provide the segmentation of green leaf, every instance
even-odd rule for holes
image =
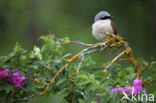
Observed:
[[[83,74],[79,74],[77,77],[79,78],[88,80],[89,79],[87,75]]]
[[[89,83],[91,82],[89,81],[80,81],[78,84],[79,86],[88,84]]]
[[[35,87],[40,89],[45,87],[44,86],[44,85],[40,83],[36,83]]]
[[[84,60],[83,65],[85,65],[87,67],[93,65],[95,65],[97,63],[95,62],[94,61],[91,57],[92,56],[86,56]]]
[[[62,59],[65,58],[66,58],[72,55],[71,53],[69,53],[65,54],[62,58]]]
[[[111,66],[114,68],[121,68],[121,65],[117,63],[115,63]]]
[[[120,71],[118,74],[119,79],[120,78],[125,76],[127,74],[123,71]]]
[[[78,99],[79,103],[86,103],[88,102],[83,99]]]
[[[156,61],[152,61],[151,64],[152,65],[156,65]]]
[[[58,80],[56,84],[57,86],[61,84],[67,80],[66,78],[61,78],[63,79]]]

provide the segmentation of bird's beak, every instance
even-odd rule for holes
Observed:
[[[114,16],[111,16],[111,19],[114,19]]]

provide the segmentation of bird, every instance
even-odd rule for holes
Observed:
[[[107,11],[100,11],[99,14],[98,12],[94,18],[94,22],[92,26],[92,34],[96,39],[101,41],[105,41],[106,37],[106,32],[107,32],[111,34],[117,35],[117,32],[116,27],[114,23],[113,21],[112,23],[112,20],[114,17],[110,15]]]

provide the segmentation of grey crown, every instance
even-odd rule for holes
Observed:
[[[102,19],[100,18],[103,17],[107,16],[111,17],[111,16],[108,12],[104,11],[99,12],[96,16],[95,15],[94,22],[95,22]]]

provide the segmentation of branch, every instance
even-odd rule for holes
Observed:
[[[75,44],[82,45],[88,47],[95,45],[93,44],[86,44],[82,42],[78,41],[71,41],[67,40],[67,41],[59,39],[60,38],[55,37],[53,38],[59,41],[63,43],[61,44]]]
[[[134,70],[137,76],[135,77],[139,78],[141,78],[140,77],[144,71],[148,66],[143,67],[141,68],[141,72],[137,74],[138,69],[138,62],[134,60],[132,49],[128,46],[128,44],[123,38],[118,35],[110,34],[107,31],[106,33],[107,37],[105,41],[93,44],[88,44],[78,41],[71,41],[67,40],[67,41],[59,39],[56,37],[54,37],[54,39],[59,41],[63,43],[61,44],[75,44],[80,45],[88,47],[84,49],[79,52],[70,58],[68,59],[64,59],[67,63],[61,68],[56,72],[54,76],[49,83],[46,82],[42,83],[46,86],[45,89],[41,92],[36,92],[36,94],[43,95],[48,91],[50,85],[55,82],[55,80],[64,69],[67,69],[71,62],[75,60],[79,57],[80,57],[80,63],[78,65],[78,69],[77,67],[76,73],[79,73],[79,71],[84,60],[84,56],[87,54],[89,54],[95,52],[100,52],[105,50],[110,47],[111,48],[115,48],[114,50],[110,52],[111,54],[117,51],[121,48],[124,48],[124,50],[120,53],[113,59],[109,62],[105,63],[103,67],[99,68],[96,68],[96,70],[99,70],[104,69],[104,72],[106,72],[113,64],[115,62],[118,60],[123,61],[127,61],[134,65]],[[128,58],[126,59],[119,59],[123,54],[127,54]],[[34,82],[39,83],[41,82],[36,78],[35,77]],[[25,98],[22,100],[26,100],[28,98]],[[102,47],[102,49],[98,49],[101,47]],[[31,95],[30,97],[32,97]]]

